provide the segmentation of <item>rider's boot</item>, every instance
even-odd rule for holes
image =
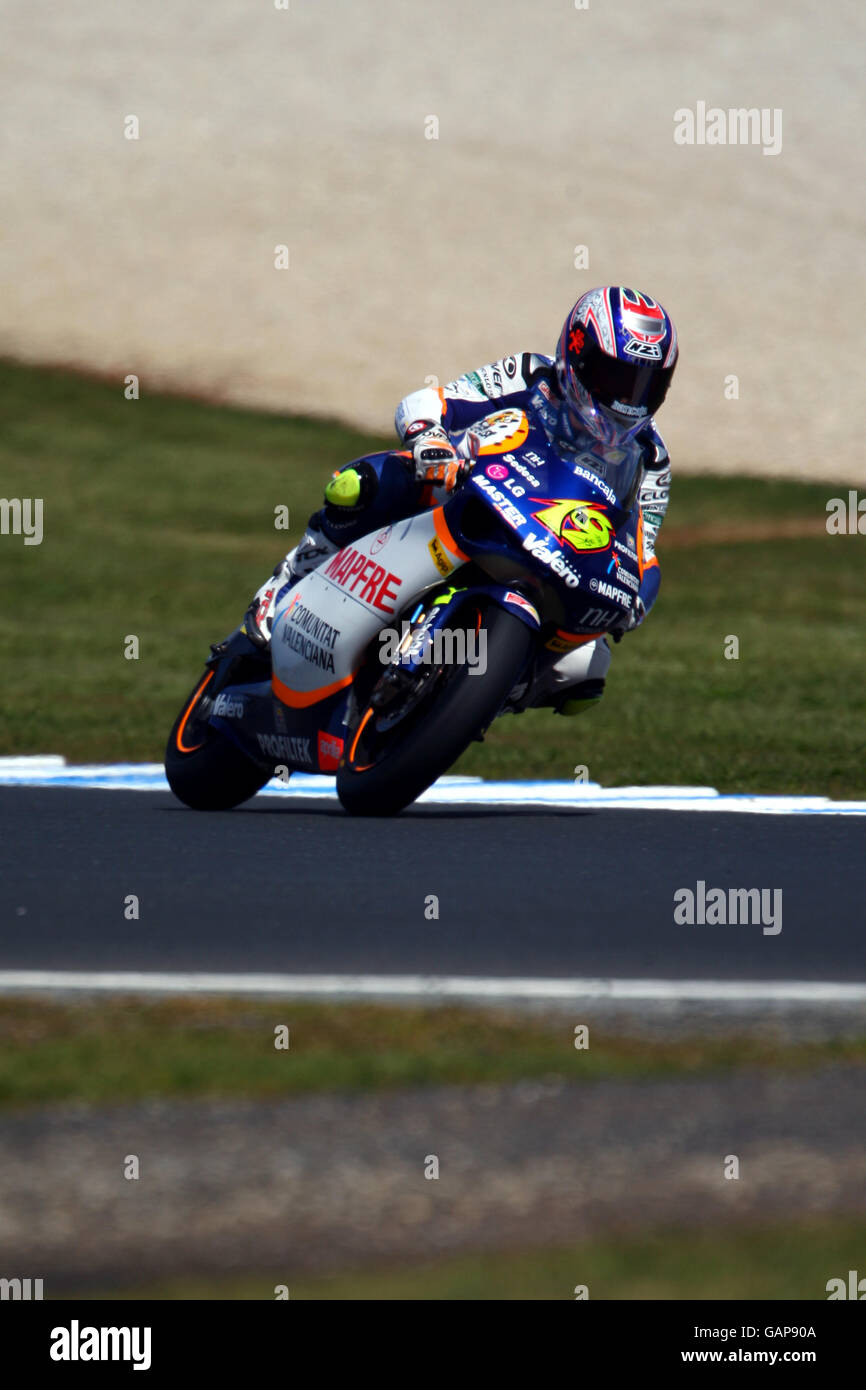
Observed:
[[[339,546],[328,538],[317,525],[317,514],[311,518],[306,531],[300,542],[276,567],[272,575],[256,592],[247,610],[242,625],[244,630],[256,645],[266,648],[270,641],[272,621],[277,602],[287,588],[317,568],[326,559],[338,550]]]
[[[544,672],[531,686],[515,687],[509,696],[505,711],[518,713],[528,708],[552,708],[554,712],[571,718],[597,706],[604,693],[606,675],[611,661],[611,651],[605,638],[598,638],[586,643],[564,655]]]
[[[557,703],[553,705],[554,712],[568,717],[573,717],[596,707],[603,696],[605,685],[605,680],[587,680],[568,688],[562,692]]]
[[[551,666],[533,693],[532,707],[550,707],[557,713],[569,717],[584,713],[597,706],[604,693],[606,676],[611,662],[611,650],[605,637],[599,637],[565,654]]]

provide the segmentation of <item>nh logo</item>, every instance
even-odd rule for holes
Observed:
[[[35,1300],[39,1301],[43,1300],[43,1279],[0,1278],[0,1300],[26,1301]]]

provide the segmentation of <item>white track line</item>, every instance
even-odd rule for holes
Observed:
[[[721,794],[711,787],[646,786],[605,788],[594,782],[576,783],[565,781],[487,781],[474,777],[444,776],[418,799],[422,803],[435,805],[545,807],[566,810],[596,811],[607,809],[728,812],[756,814],[866,815],[866,801],[833,801],[823,796],[745,795]],[[86,789],[169,792],[162,764],[66,765],[63,757],[47,755],[30,758],[0,758],[0,786],[39,787],[74,787]],[[278,796],[285,799],[312,798],[337,806],[335,778],[317,774],[294,773],[288,785],[272,780],[258,795],[262,797]]]
[[[297,998],[437,1000],[458,999],[474,1001],[492,1000],[555,1001],[604,1000],[638,1002],[661,1002],[857,1004],[866,1002],[866,983],[636,979],[551,978],[394,975],[285,974],[7,970],[0,972],[0,994],[21,991],[73,991],[158,994],[170,993],[244,995],[271,994]]]

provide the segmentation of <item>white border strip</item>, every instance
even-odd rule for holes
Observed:
[[[497,977],[396,975],[282,974],[171,972],[116,972],[0,970],[0,994],[21,991],[74,991],[145,994],[215,994],[230,995],[271,994],[297,998],[353,999],[578,1001],[589,1000],[657,1002],[866,1004],[866,983],[791,981],[750,981]]]
[[[536,807],[591,811],[612,809],[729,812],[756,814],[783,814],[866,815],[866,801],[833,801],[822,795],[805,796],[721,794],[712,787],[645,786],[605,788],[596,783],[572,783],[565,781],[483,781],[480,777],[443,776],[418,799],[424,804]],[[162,764],[66,765],[63,757],[48,755],[31,758],[0,758],[0,786],[57,787],[136,791],[169,791]],[[333,776],[294,772],[288,785],[274,779],[257,795],[261,797],[312,798],[338,806]]]

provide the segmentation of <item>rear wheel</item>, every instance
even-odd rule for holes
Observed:
[[[249,799],[268,782],[271,773],[251,761],[222,733],[205,722],[209,707],[208,690],[216,673],[212,670],[207,672],[184,705],[170,733],[165,756],[166,776],[172,791],[185,804],[195,810],[227,810]]]
[[[532,641],[531,633],[522,621],[494,604],[483,609],[472,605],[460,614],[471,627],[484,625],[486,633],[486,670],[475,674],[467,663],[439,669],[425,687],[420,701],[395,714],[391,705],[377,709],[375,689],[346,738],[347,753],[337,775],[337,791],[344,808],[356,815],[392,815],[411,803],[454,763],[470,743],[488,727],[525,668]]]

